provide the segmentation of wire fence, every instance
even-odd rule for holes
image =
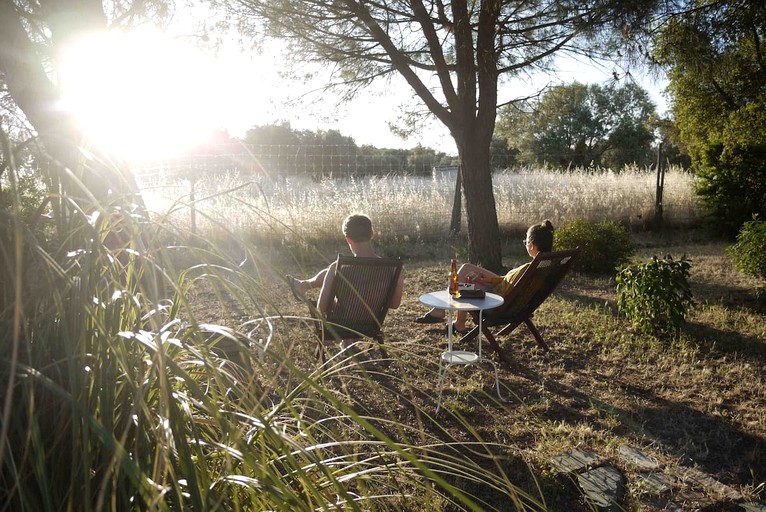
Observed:
[[[196,176],[202,174],[223,174],[236,173],[244,175],[261,175],[273,178],[292,176],[303,176],[316,180],[332,177],[336,178],[404,174],[429,175],[433,167],[441,165],[457,165],[457,157],[447,155],[428,148],[417,147],[412,149],[386,149],[350,144],[267,144],[255,145],[239,143],[213,145],[191,154],[170,156],[163,159],[134,163],[134,171],[143,176]]]
[[[410,241],[439,239],[449,231],[457,167],[436,167],[426,176],[400,174],[370,175],[317,178],[306,173],[230,171],[181,174],[157,171],[142,174],[139,180],[148,208],[180,227],[214,236],[217,232],[238,231],[262,239],[314,241],[337,237],[342,219],[351,212],[366,212],[374,221],[378,238]],[[499,223],[503,232],[518,232],[546,217],[559,227],[580,218],[597,221],[609,218],[622,223],[631,230],[641,230],[649,227],[655,216],[657,174],[654,170],[627,168],[620,173],[580,171],[555,172],[548,170],[504,170],[493,173],[493,189]],[[696,224],[702,215],[702,208],[693,191],[694,176],[680,169],[672,168],[666,172],[662,197],[663,220],[667,225],[684,226]],[[466,216],[463,204],[462,226],[465,231]]]

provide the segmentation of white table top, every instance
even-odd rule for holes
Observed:
[[[504,300],[500,295],[489,293],[485,293],[485,298],[455,299],[446,290],[437,291],[424,294],[419,297],[419,301],[427,306],[438,309],[454,311],[476,311],[490,309],[497,307],[503,304]]]

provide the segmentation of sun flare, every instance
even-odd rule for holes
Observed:
[[[128,160],[155,158],[177,152],[203,141],[213,130],[222,126],[221,115],[235,107],[226,103],[235,100],[226,92],[227,84],[232,78],[224,63],[178,41],[165,38],[155,33],[121,33],[113,32],[82,40],[68,51],[62,65],[62,85],[67,106],[73,111],[92,142]]]

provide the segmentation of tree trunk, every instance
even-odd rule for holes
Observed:
[[[459,164],[458,166],[456,176],[454,193],[453,198],[453,203],[449,233],[449,238],[455,238],[459,233],[462,221],[462,174]]]
[[[469,240],[469,261],[492,271],[500,271],[502,267],[502,258],[499,227],[490,169],[489,140],[484,144],[479,141],[473,140],[465,142],[457,141],[466,207],[466,212]]]

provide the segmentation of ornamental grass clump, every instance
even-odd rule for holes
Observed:
[[[693,297],[688,280],[691,263],[684,255],[680,260],[674,260],[670,254],[662,258],[654,257],[647,263],[621,267],[616,275],[619,311],[625,314],[635,327],[645,334],[658,334],[677,333],[685,322],[687,309],[693,305]]]
[[[629,234],[623,226],[609,219],[599,222],[595,222],[584,219],[579,219],[556,230],[554,246],[557,251],[579,247],[582,252],[576,264],[577,269],[586,273],[601,274],[613,273],[617,267],[628,262],[634,252],[634,248]]]
[[[420,422],[406,422],[392,412],[411,397],[413,391],[390,389],[345,354],[335,354],[325,365],[298,367],[295,350],[311,351],[315,346],[299,348],[291,333],[297,323],[311,318],[285,318],[275,300],[273,277],[277,272],[254,245],[239,244],[247,265],[214,238],[196,237],[148,217],[139,204],[129,210],[131,196],[113,197],[114,204],[81,204],[74,181],[48,179],[58,187],[34,208],[51,215],[49,239],[41,241],[32,225],[41,215],[27,215],[25,195],[1,128],[0,161],[10,162],[5,171],[9,185],[0,201],[0,248],[0,281],[0,387],[5,393],[0,424],[0,500],[3,510],[32,511],[222,510],[488,510],[487,495],[502,496],[502,504],[518,510],[547,510],[543,499],[517,487],[511,475],[484,461],[505,458],[506,444],[481,440],[468,423],[462,424],[459,439],[434,437]],[[373,396],[388,396],[393,409],[369,412],[367,404],[336,391],[331,382],[345,381]],[[409,353],[391,350],[393,366],[406,363],[409,371],[426,372],[428,367],[415,365]],[[191,301],[197,294],[210,294],[210,304],[222,304],[221,312],[197,311]],[[431,422],[430,409],[419,408],[414,414]],[[191,240],[188,244],[163,244],[163,240]]]

